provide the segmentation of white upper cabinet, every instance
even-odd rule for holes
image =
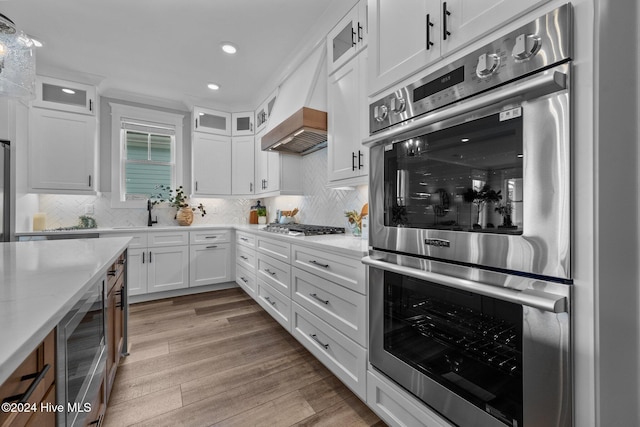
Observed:
[[[254,157],[255,153],[253,136],[248,136],[244,137],[232,137],[232,195],[253,195],[255,190],[254,179]]]
[[[368,69],[368,94],[372,95],[408,76],[440,58],[441,36],[440,0],[405,0],[400,8],[396,2],[385,0],[369,0],[370,42]]]
[[[36,81],[36,98],[33,102],[33,106],[38,107],[91,115],[95,115],[96,107],[96,88],[93,86],[46,77],[41,76],[37,76]]]
[[[414,73],[436,62],[444,56],[456,51],[503,24],[541,4],[549,0],[405,0],[400,8],[396,2],[386,0],[369,0],[368,19],[370,26],[368,88],[368,95],[373,96]]]
[[[368,174],[368,148],[361,144],[362,139],[368,136],[368,114],[366,90],[366,79],[367,51],[366,49],[329,77],[328,92],[328,177],[330,186],[337,186],[365,184]],[[353,180],[359,178],[353,182],[347,182],[343,180]]]
[[[271,93],[263,103],[256,109],[255,114],[255,132],[256,134],[266,128],[267,123],[272,111],[276,101],[278,93],[277,89]]]
[[[230,137],[194,132],[192,140],[192,187],[194,196],[208,196],[231,195],[231,172],[232,144]]]
[[[232,130],[232,118],[230,113],[224,112],[198,107],[194,107],[193,112],[193,128],[194,132],[207,133],[227,136],[231,136]]]
[[[243,136],[254,135],[254,111],[249,111],[251,112],[232,113],[232,136]]]
[[[96,159],[97,133],[95,116],[37,108],[31,108],[29,119],[28,166],[28,182],[30,191],[38,193],[83,194],[95,194],[97,187],[96,182],[97,172]]]
[[[368,37],[367,10],[367,4],[366,0],[361,0],[329,33],[327,37],[328,61],[328,72],[331,74],[348,61],[358,52],[366,46]]]

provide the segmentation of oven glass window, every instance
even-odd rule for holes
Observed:
[[[67,398],[70,403],[82,403],[84,394],[90,382],[104,344],[104,329],[103,298],[99,298],[83,316],[73,331],[68,335],[66,352],[67,362]]]
[[[521,109],[513,110],[507,120],[504,113],[486,117],[396,143],[385,148],[384,158],[385,162],[385,209],[384,222],[385,226],[507,234],[523,234],[523,146]]]
[[[384,350],[509,425],[521,427],[523,418],[522,345],[522,306],[389,272],[385,272],[384,305]]]

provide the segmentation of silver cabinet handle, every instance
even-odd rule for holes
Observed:
[[[219,247],[216,245],[210,245],[212,246],[206,246],[206,249],[211,249]]]
[[[325,344],[323,343],[318,339],[316,334],[310,334],[309,336],[317,343],[325,349],[325,350],[329,348],[329,344]]]
[[[317,262],[319,261],[314,260],[310,260],[309,263],[325,268],[329,268],[329,266],[328,264],[324,264]]]
[[[269,269],[264,269],[265,272],[273,276],[277,275],[275,274],[277,273],[273,272]]]
[[[276,303],[276,302],[271,300],[270,297],[267,296],[263,298],[272,305],[275,305]]]
[[[327,305],[329,304],[329,302],[328,300],[324,300],[318,297],[316,293],[310,293],[309,295],[313,298],[320,302],[321,302]]]

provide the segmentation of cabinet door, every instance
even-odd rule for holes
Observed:
[[[232,136],[246,136],[254,134],[254,112],[252,111],[250,112],[232,113]]]
[[[196,133],[194,133],[192,143],[192,166],[193,186],[194,194],[200,196],[204,196],[227,195],[231,194],[231,158],[232,154],[231,143],[231,138],[227,137]]]
[[[237,195],[250,195],[254,194],[254,148],[255,144],[253,135],[246,137],[233,137],[232,140],[232,194]]]
[[[272,111],[276,101],[278,92],[277,89],[272,93],[271,93],[263,103],[256,109],[255,114],[255,130],[256,134],[266,128],[267,123]]]
[[[404,0],[400,8],[396,2],[381,0],[370,0],[368,13],[371,30],[369,46],[368,96],[374,95],[425,67],[440,58],[441,40],[441,9],[439,0]]]
[[[149,258],[148,267],[148,292],[158,292],[177,289],[187,288],[189,284],[189,246],[176,246],[174,247],[150,248],[148,254]]]
[[[95,184],[96,118],[91,116],[37,108],[31,108],[29,127],[29,187],[36,192],[42,192],[78,194],[95,194]]]
[[[366,23],[367,19],[366,7],[366,1],[360,1],[331,31],[327,37],[328,61],[328,70],[330,74],[343,65],[361,49],[366,45],[368,28]]]
[[[38,76],[36,79],[36,98],[33,103],[33,106],[91,115],[95,115],[96,105],[96,91],[94,86],[87,85],[65,81],[47,77]]]
[[[364,136],[363,132],[366,127],[363,123],[363,110],[366,106],[366,97],[362,94],[363,69],[366,64],[366,50],[348,63],[329,78],[328,101],[329,106],[328,119],[329,132],[328,137],[328,173],[330,182],[367,174],[366,159],[367,155],[365,148],[361,145],[361,141]]]
[[[129,249],[127,252],[128,256],[127,271],[127,278],[128,296],[146,294],[147,292],[148,271],[147,266],[149,260],[147,250],[146,248],[138,249]]]
[[[231,281],[231,249],[230,244],[214,244],[210,245],[195,245],[190,247],[190,287],[200,286]]]
[[[232,114],[224,112],[197,107],[194,107],[193,114],[193,119],[194,131],[198,132],[229,136],[231,135],[232,124],[231,115]]]
[[[447,18],[446,27],[450,34],[442,45],[442,54],[450,52],[470,43],[488,32],[497,28],[502,24],[510,21],[548,0],[449,0],[446,2]]]
[[[261,146],[261,139],[265,132],[261,132],[255,139],[255,194],[261,194],[278,190],[279,174],[279,167],[280,154],[276,152],[262,151]]]

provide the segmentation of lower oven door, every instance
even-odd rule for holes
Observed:
[[[428,268],[433,261],[414,260],[422,269],[366,258],[365,263],[369,264],[370,291],[370,362],[376,368],[457,425],[466,426],[570,426],[572,421],[569,346],[570,342],[568,305],[570,286],[551,284],[530,279],[506,277],[503,283],[518,284],[517,290],[435,273]],[[492,279],[499,279],[500,273],[489,273]],[[477,271],[469,270],[469,277],[477,276]]]

